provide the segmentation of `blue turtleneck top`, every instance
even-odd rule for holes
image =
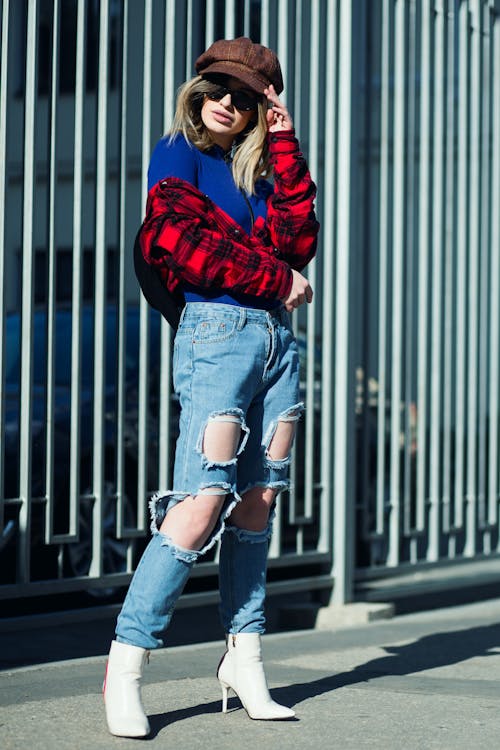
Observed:
[[[203,152],[187,142],[183,135],[176,135],[171,141],[168,135],[164,137],[157,143],[152,155],[148,172],[148,189],[166,177],[176,177],[186,180],[206,195],[244,229],[246,233],[250,233],[255,219],[259,216],[267,217],[267,199],[273,189],[271,184],[265,179],[260,179],[256,182],[254,195],[247,195],[235,185],[231,168],[231,156],[217,145],[207,152]],[[218,289],[210,291],[197,289],[186,284],[184,290],[186,301],[209,301],[267,309],[274,308],[278,302],[248,295],[230,295]]]

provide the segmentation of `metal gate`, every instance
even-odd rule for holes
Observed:
[[[499,452],[500,112],[500,2],[442,0],[433,2],[384,2],[367,4],[366,77],[364,131],[359,139],[362,228],[354,244],[360,249],[363,266],[359,274],[366,296],[356,326],[362,350],[358,372],[359,402],[356,411],[362,437],[358,445],[357,517],[358,581],[441,565],[497,556],[499,549]]]
[[[3,439],[0,454],[0,599],[83,590],[105,594],[127,583],[148,536],[147,499],[152,493],[169,488],[178,408],[170,388],[170,330],[141,300],[132,272],[131,249],[144,210],[147,166],[152,147],[171,122],[177,85],[193,74],[195,57],[215,38],[247,35],[277,50],[283,67],[286,99],[319,191],[317,206],[322,229],[318,258],[308,269],[316,300],[293,317],[302,358],[302,387],[306,410],[295,447],[292,490],[281,497],[270,554],[270,592],[333,590],[337,602],[353,598],[356,581],[448,561],[495,555],[498,543],[498,495],[500,108],[500,9],[498,0],[310,0],[25,0],[3,0],[1,7],[0,140],[0,433]],[[216,600],[217,552],[196,567],[183,604]]]

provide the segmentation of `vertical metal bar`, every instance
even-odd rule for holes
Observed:
[[[482,551],[488,554],[491,550],[491,530],[485,528],[487,521],[487,512],[486,501],[488,416],[489,408],[488,399],[489,351],[489,299],[488,299],[490,267],[492,252],[490,242],[489,204],[491,151],[490,84],[491,77],[490,62],[490,46],[489,9],[482,3],[480,10],[482,18],[482,26],[480,38],[481,52],[481,67],[480,71],[482,112],[481,113],[479,149],[481,194],[479,208],[481,232],[481,242],[479,246],[479,306],[478,310],[479,326],[478,427],[478,453],[477,457],[478,469],[477,494],[478,498],[478,524],[482,531]]]
[[[499,432],[498,416],[499,412],[500,362],[500,212],[498,208],[500,204],[500,12],[493,16],[492,40],[492,71],[491,80],[492,102],[492,142],[490,215],[491,249],[492,255],[490,281],[490,369],[489,404],[490,421],[488,471],[488,523],[499,523],[498,504],[500,485],[500,464],[498,454]]]
[[[72,330],[71,353],[71,417],[70,472],[70,533],[79,535],[78,525],[80,502],[80,410],[81,396],[80,392],[82,296],[82,270],[83,248],[82,236],[83,216],[83,151],[85,56],[86,40],[86,0],[79,0],[77,11],[77,28],[75,74],[75,101],[73,206],[73,255],[72,278]]]
[[[431,205],[430,196],[431,182],[430,178],[431,150],[430,144],[431,134],[431,10],[429,2],[423,2],[422,7],[421,57],[420,137],[419,144],[420,163],[419,168],[419,238],[418,251],[419,259],[418,268],[417,371],[417,409],[418,417],[417,430],[416,529],[423,532],[425,525],[425,507],[427,487],[427,436],[428,356],[429,306],[428,302],[429,290],[430,209]]]
[[[185,51],[186,49],[185,64],[185,80],[190,79],[192,75],[193,49],[193,0],[187,0],[186,28]],[[145,9],[145,34],[146,32],[146,19],[148,15],[148,2],[146,2]]]
[[[392,0],[383,0],[382,15],[381,66],[381,90],[380,149],[379,262],[379,282],[378,295],[379,299],[378,322],[378,391],[377,414],[377,454],[376,487],[376,534],[383,534],[385,522],[386,482],[386,415],[387,369],[388,285],[388,262],[390,237],[389,214],[390,168],[389,164],[390,114],[390,71],[391,34],[393,7]]]
[[[52,534],[54,514],[54,448],[55,362],[56,332],[55,327],[56,305],[56,251],[55,228],[56,185],[57,125],[58,78],[59,60],[59,35],[60,13],[59,0],[54,0],[53,13],[52,47],[50,100],[49,153],[48,219],[48,282],[47,295],[47,358],[46,435],[46,543],[50,543]]]
[[[250,38],[251,28],[251,15],[252,9],[251,4],[251,0],[244,0],[244,22],[243,35]]]
[[[468,298],[469,306],[468,327],[467,402],[466,507],[466,538],[464,552],[465,557],[472,557],[476,550],[477,508],[478,392],[478,360],[479,348],[478,344],[479,274],[479,261],[476,249],[480,247],[481,239],[480,212],[481,199],[480,160],[479,148],[481,133],[480,128],[482,112],[481,52],[481,0],[473,0],[471,7],[473,12],[471,35],[470,107],[470,201],[470,219],[468,239]]]
[[[297,455],[294,448],[292,455],[292,464],[290,470],[291,485],[288,494],[288,522],[292,525],[296,525],[304,520],[303,502],[302,502],[300,510],[298,506],[298,495],[296,482],[299,471],[306,473],[308,464],[307,454],[311,447],[308,443],[307,436],[304,441],[304,449],[305,455],[300,467],[300,469],[297,464]],[[298,131],[297,113],[295,108],[295,103],[300,100],[296,99],[297,85],[297,78],[301,79],[302,72],[300,62],[296,62],[295,73],[294,77],[292,97],[288,97],[289,107],[293,113],[294,123],[294,128]],[[300,43],[302,28],[295,20],[295,35],[296,49],[300,47]],[[306,372],[306,380],[304,400],[306,404],[305,431],[307,431],[308,410],[309,406],[307,396],[308,389],[307,376]],[[292,316],[292,324],[295,331],[298,331],[298,310]],[[306,321],[306,327],[303,332],[306,343],[306,347],[308,347],[310,334],[308,326]],[[308,479],[305,477],[304,490],[300,499],[303,501],[307,491],[307,485]],[[296,10],[300,15],[300,5]],[[296,109],[300,113],[300,105]],[[299,531],[300,530],[296,529],[296,538]],[[302,336],[302,331],[298,333]],[[306,317],[308,321],[307,312]]]
[[[500,63],[500,0],[490,0],[490,5],[493,16],[493,28],[492,32],[494,89],[493,101],[492,130],[492,154],[491,158],[492,170],[491,199],[492,204],[491,225],[491,240],[493,251],[498,256],[500,245],[500,218],[496,208],[499,204],[500,196]],[[498,538],[495,552],[500,553],[500,511],[497,500],[500,496],[500,489],[497,489],[496,497],[491,496],[491,517],[496,524]],[[497,488],[500,488],[500,464],[497,453],[496,458],[498,469],[495,478]],[[497,316],[495,320],[495,336],[500,336]],[[498,422],[497,411],[491,410],[492,418]],[[493,366],[498,368],[498,355]],[[497,375],[496,388],[500,388]],[[494,263],[500,262],[497,258]]]
[[[337,195],[337,272],[335,288],[335,331],[336,335],[334,417],[335,447],[333,459],[334,473],[334,570],[335,584],[333,596],[335,603],[345,603],[353,598],[353,576],[351,508],[352,487],[348,470],[350,458],[349,443],[350,432],[349,428],[353,418],[353,403],[351,399],[350,384],[352,343],[349,336],[350,318],[350,255],[352,250],[351,225],[353,158],[352,88],[353,84],[352,58],[353,52],[353,9],[351,0],[340,0],[339,33],[339,103],[337,183],[342,186]]]
[[[145,0],[144,5],[144,26],[143,49],[143,76],[142,103],[143,107],[142,112],[142,169],[141,173],[143,193],[144,198],[147,194],[147,171],[149,162],[151,142],[151,82],[152,74],[151,70],[152,52],[152,31],[153,13],[152,0]],[[192,0],[188,0],[186,48],[190,54],[191,51]],[[191,75],[189,53],[186,57],[186,77]]]
[[[172,407],[170,386],[172,374],[171,347],[172,339],[172,330],[166,320],[161,320],[161,330],[160,390],[159,419],[159,491],[167,491],[172,477],[171,444],[172,440],[170,431]]]
[[[285,84],[285,90],[281,98],[286,99],[287,95],[288,73],[288,42],[290,23],[288,11],[288,4],[287,0],[278,0],[278,37],[276,50],[279,58],[283,73],[283,77]]]
[[[6,159],[7,149],[6,145],[8,88],[9,18],[10,4],[9,0],[4,0],[2,7],[2,20],[0,70],[0,435],[4,436],[5,424],[4,382],[5,374],[5,254],[6,249],[5,238],[6,204],[5,206],[6,192],[7,166]],[[4,492],[4,451],[0,449],[0,492]],[[0,533],[4,530],[4,504],[0,501]]]
[[[140,309],[139,384],[138,425],[138,482],[137,521],[138,529],[145,530],[146,524],[146,507],[148,470],[148,458],[147,445],[149,366],[149,329],[148,325],[149,309],[145,298],[141,295]],[[152,0],[146,0],[145,7],[144,37],[143,78],[142,125],[142,186],[141,205],[145,205],[147,193],[147,172],[151,149],[151,73],[152,51]]]
[[[379,344],[376,327],[378,306],[378,284],[372,284],[367,295],[361,295],[364,304],[358,305],[357,317],[366,331],[361,337],[366,344],[364,353],[359,352],[355,372],[356,391],[354,407],[357,421],[356,442],[358,480],[356,490],[357,515],[359,519],[357,533],[364,548],[370,557],[376,521],[376,478],[372,473],[372,458],[377,449],[373,444],[373,435],[371,427],[372,414],[377,415],[377,404],[374,398],[372,385],[378,384],[376,363],[379,353]],[[369,112],[374,102],[379,109],[382,84],[382,29],[383,3],[376,7],[364,3],[359,25],[363,32],[363,40],[360,44],[362,60],[360,64],[364,83],[363,88],[366,93],[365,103],[361,105],[360,111]],[[377,179],[370,171],[371,162],[376,160],[378,168],[382,149],[381,144],[380,119],[364,115],[361,129],[363,134],[361,142],[363,146],[359,156],[359,169],[365,171],[367,182],[374,188],[373,193],[364,188],[359,197],[359,204],[371,202],[366,215],[373,225],[379,219],[377,210],[380,202],[379,185],[375,184]],[[368,264],[374,263],[374,269],[379,260],[379,248],[375,240]],[[378,268],[373,273],[373,279],[379,280]],[[372,270],[366,270],[366,278],[372,278]],[[366,235],[366,243],[372,233],[370,228]],[[379,150],[374,159],[374,144]],[[380,180],[381,165],[376,174]]]
[[[126,231],[127,183],[127,132],[128,110],[128,24],[129,4],[128,0],[124,0],[122,11],[122,60],[121,95],[119,175],[118,260],[118,297],[116,314],[117,336],[117,401],[116,406],[117,422],[116,445],[116,482],[117,504],[117,532],[118,538],[124,536],[126,520],[125,511],[126,492],[124,442],[124,430],[126,414],[125,407],[126,347],[127,346],[126,333],[125,265]]]
[[[293,98],[293,109],[294,127],[298,133],[302,133],[301,128],[301,102],[303,94],[303,70],[304,66],[302,60],[302,41],[304,30],[303,26],[304,22],[304,10],[302,0],[297,0],[296,15],[294,46],[294,69],[295,67]],[[317,3],[310,5],[311,16],[315,18],[318,16],[320,10]],[[317,80],[316,78],[315,87],[317,89]],[[313,52],[312,46],[310,51]]]
[[[265,46],[269,46],[270,42],[270,0],[262,0],[261,9],[261,37],[260,42]]]
[[[165,39],[164,72],[164,110],[163,115],[164,131],[165,133],[172,121],[174,113],[175,85],[175,59],[176,55],[175,34],[175,23],[176,19],[175,4],[175,0],[166,0],[165,19],[165,29],[164,33]],[[208,2],[207,4],[207,28],[208,26]],[[207,39],[207,46],[211,43]],[[141,215],[143,210],[141,205]]]
[[[206,22],[205,43],[206,49],[210,46],[215,39],[215,15],[216,11],[215,6],[215,0],[207,0],[206,5]],[[171,4],[172,8],[172,12],[175,13],[175,0]],[[173,26],[168,27],[173,29]]]
[[[412,441],[412,417],[411,412],[413,401],[414,361],[416,347],[413,336],[415,321],[415,237],[416,190],[415,185],[416,159],[416,87],[417,23],[419,19],[415,1],[411,0],[408,6],[408,25],[406,57],[407,61],[406,144],[406,196],[405,247],[403,265],[403,273],[405,294],[402,302],[403,328],[404,332],[401,410],[404,416],[402,429],[403,441],[401,448],[402,458],[401,504],[403,511],[402,532],[409,536],[412,525],[412,465],[411,445]],[[412,538],[412,555],[414,543]]]
[[[158,487],[160,491],[168,490],[171,474],[171,437],[170,430],[172,405],[170,387],[172,372],[171,354],[172,330],[168,323],[162,318],[161,325],[160,389],[159,418],[159,468]],[[174,115],[174,103],[175,91],[174,68],[173,62],[175,53],[174,33],[175,25],[175,2],[170,2],[168,8],[167,27],[170,31],[171,37],[166,36],[166,46],[164,80],[165,99],[164,108],[164,132],[168,131]],[[167,55],[171,62],[167,65]],[[207,3],[207,17],[209,12]],[[211,39],[206,44],[211,44]]]
[[[24,128],[24,174],[23,185],[22,284],[21,366],[20,411],[20,488],[19,537],[18,556],[19,582],[28,582],[30,575],[31,490],[32,448],[32,394],[33,294],[34,260],[33,234],[34,224],[34,205],[36,174],[35,161],[36,104],[37,100],[36,75],[38,14],[39,7],[37,0],[28,3],[26,39],[26,60]]]
[[[324,375],[334,371],[335,362],[334,343],[335,313],[334,297],[335,261],[335,247],[336,191],[338,126],[337,121],[338,69],[338,10],[337,3],[328,3],[326,13],[325,88],[325,118],[321,128],[324,139],[324,157],[323,184],[320,189],[323,211],[322,222],[323,276],[327,281],[324,285],[322,297],[322,372],[321,407],[322,419],[321,442],[321,481],[320,532],[318,542],[318,551],[332,552],[333,537],[331,525],[336,498],[332,478],[332,459],[334,455],[333,426],[334,387],[333,378]]]
[[[306,407],[305,424],[306,428],[305,447],[305,499],[304,514],[306,518],[311,519],[313,514],[315,457],[316,449],[314,428],[317,418],[315,411],[315,380],[316,344],[317,333],[316,328],[316,303],[307,306],[307,354]],[[320,76],[320,60],[319,56],[320,38],[320,8],[318,2],[312,4],[310,47],[311,51],[309,88],[310,93],[309,108],[310,115],[308,124],[309,142],[308,162],[313,179],[316,179],[319,166],[319,88],[317,84]],[[317,265],[314,259],[308,266],[307,274],[312,288],[316,289],[318,282]]]
[[[444,358],[443,381],[446,385],[443,391],[443,510],[442,521],[444,533],[449,534],[451,527],[452,477],[452,444],[454,432],[453,415],[453,396],[455,376],[455,362],[453,340],[456,320],[453,313],[456,234],[456,191],[455,144],[457,136],[455,109],[455,32],[458,27],[455,20],[455,14],[451,12],[448,2],[448,12],[445,19],[447,43],[446,74],[446,111],[445,144],[446,183],[445,190],[445,261],[444,316]],[[454,557],[456,537],[453,533],[448,539],[448,557]]]
[[[393,267],[392,290],[391,392],[390,479],[390,492],[389,502],[390,508],[388,565],[395,566],[399,560],[400,511],[400,450],[401,414],[401,393],[403,350],[402,343],[403,293],[403,264],[405,213],[405,129],[406,103],[405,81],[406,73],[406,4],[401,0],[397,0],[395,10],[394,106],[394,189],[393,212]]]
[[[288,52],[287,35],[284,29],[288,30],[287,9],[287,4],[282,0],[278,0],[278,14],[279,18],[278,27],[278,41],[276,50],[278,55],[283,73],[283,77],[285,85],[285,90],[284,94],[280,95],[282,99],[286,100],[286,96],[288,57]],[[279,533],[273,535],[270,545],[270,553],[274,558],[279,555],[281,544]],[[282,512],[282,505],[278,503],[278,511],[276,519],[276,528],[281,530],[281,525],[280,520]],[[266,43],[270,46],[270,41]]]
[[[432,237],[431,306],[433,316],[431,330],[430,434],[429,503],[427,557],[428,561],[436,561],[439,556],[440,512],[440,496],[442,467],[440,458],[441,454],[441,431],[442,347],[442,250],[444,242],[444,186],[445,174],[443,169],[444,157],[444,71],[445,37],[444,10],[442,2],[434,2],[434,100],[432,129],[433,137],[432,201],[433,205]]]
[[[302,0],[298,0],[296,8],[296,17],[294,47],[295,52],[294,59],[294,72],[293,105],[289,105],[293,114],[294,127],[297,133],[301,134],[301,101],[303,86],[302,42],[303,26],[302,16],[303,10],[303,5]],[[292,453],[292,462],[290,470],[290,476],[291,484],[288,495],[289,497],[289,523],[293,524],[297,522],[299,515],[297,508],[298,495],[297,480],[299,471],[305,471],[305,466],[307,466],[307,458],[298,467],[297,454],[294,446]],[[292,315],[292,324],[295,325],[297,321],[297,315]],[[305,334],[307,342],[308,331],[306,328]],[[308,446],[306,437],[305,442],[306,451]],[[307,478],[305,481],[307,487]]]
[[[100,6],[99,31],[99,59],[97,105],[96,199],[95,266],[94,329],[94,393],[93,416],[93,493],[94,497],[93,520],[93,553],[89,573],[91,577],[101,576],[103,572],[103,539],[105,455],[104,422],[106,407],[106,314],[107,310],[106,287],[107,252],[106,239],[107,153],[108,58],[109,44],[108,36],[109,18],[109,0],[102,0]]]
[[[470,48],[469,35],[469,13],[467,4],[463,3],[459,7],[459,32],[458,95],[457,204],[457,246],[456,343],[457,363],[456,367],[455,428],[455,450],[454,518],[453,523],[455,529],[462,528],[464,520],[465,480],[465,445],[466,423],[465,411],[466,395],[466,325],[468,304],[466,283],[467,275],[467,256],[469,225],[469,173],[470,167],[468,155],[470,98],[469,77]]]
[[[226,0],[225,6],[225,31],[224,31],[226,39],[233,39],[236,34],[236,15],[235,0]]]

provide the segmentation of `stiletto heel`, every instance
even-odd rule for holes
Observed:
[[[220,681],[220,683],[222,690],[222,711],[223,713],[227,713],[227,708],[228,694],[230,689],[229,686]]]

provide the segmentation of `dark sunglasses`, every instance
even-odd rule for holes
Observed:
[[[257,108],[260,97],[243,90],[233,90],[219,84],[213,84],[213,87],[205,93],[209,99],[213,101],[219,101],[229,94],[231,95],[231,102],[238,110],[245,111],[255,110]]]

